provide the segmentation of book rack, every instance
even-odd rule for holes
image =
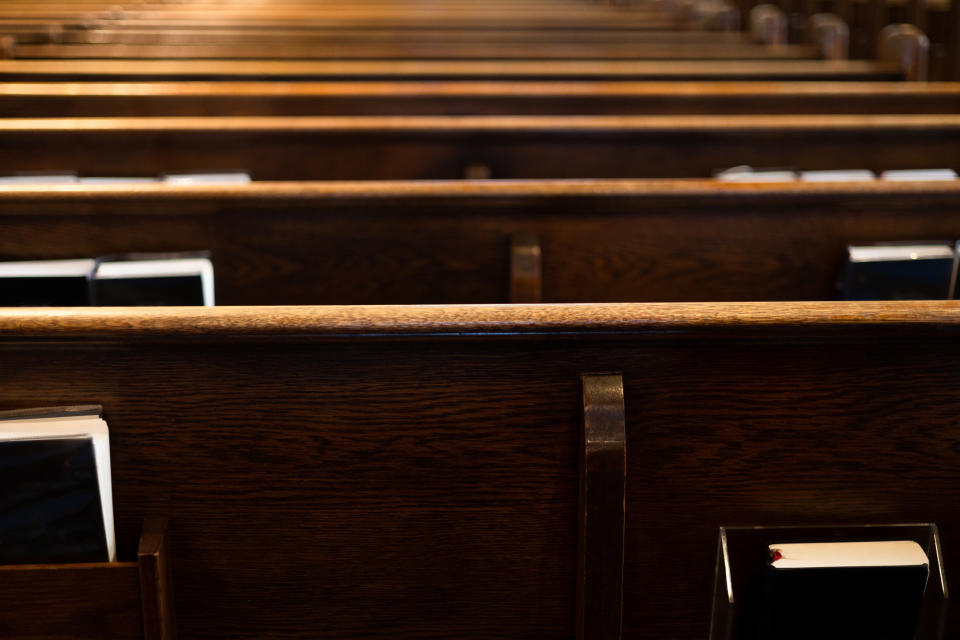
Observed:
[[[120,562],[0,566],[0,636],[14,638],[42,638],[175,640],[176,636],[166,523],[164,518],[149,518],[144,522],[136,561]]]
[[[788,540],[819,542],[835,542],[897,540],[911,540],[917,542],[924,550],[929,560],[930,571],[919,619],[916,640],[939,640],[943,638],[949,594],[943,569],[940,539],[937,525],[930,523],[915,524],[836,526],[771,527],[721,527],[719,535],[713,609],[710,640],[729,640],[738,637],[739,606],[746,597],[755,580],[768,544]]]

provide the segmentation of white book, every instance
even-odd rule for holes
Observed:
[[[871,541],[865,542],[795,543],[769,545],[771,566],[777,569],[830,568],[865,567],[922,566],[929,564],[927,556],[919,544],[914,541]]]
[[[66,259],[64,260],[27,261],[0,262],[0,278],[78,277],[85,277],[93,273],[96,261],[92,259]]]
[[[918,244],[914,245],[904,244],[892,244],[890,245],[872,245],[852,246],[848,247],[849,262],[871,262],[940,259],[953,259],[955,250],[948,244]]]
[[[214,173],[199,173],[167,174],[163,176],[163,182],[167,184],[176,185],[208,185],[231,184],[246,184],[251,182],[251,176],[245,172],[216,172]]]
[[[715,175],[715,179],[722,182],[746,182],[750,183],[761,182],[792,182],[797,180],[797,175],[794,171],[788,170],[756,170],[749,166],[745,165],[741,165],[719,172]]]
[[[876,175],[872,171],[866,170],[819,170],[817,171],[809,171],[799,172],[800,180],[804,182],[849,182],[872,181],[876,179]]]
[[[0,176],[0,184],[23,185],[44,185],[67,184],[73,184],[77,182],[77,176],[72,173],[65,173],[59,174],[55,173],[45,174],[30,174],[6,176]]]
[[[76,181],[80,184],[98,185],[99,184],[152,184],[160,182],[159,178],[143,177],[81,177]]]
[[[125,280],[132,282],[139,281],[143,284],[153,279],[176,279],[194,278],[198,280],[203,306],[214,306],[214,274],[211,259],[203,257],[156,259],[137,259],[99,262],[94,277],[96,289],[100,298],[107,298],[108,282]],[[171,282],[169,292],[173,296],[175,287]],[[113,304],[99,299],[96,304]],[[195,285],[185,285],[189,288]]]
[[[112,562],[116,561],[116,546],[114,524],[109,435],[107,423],[101,418],[98,411],[54,412],[36,410],[32,415],[30,411],[18,412],[15,417],[0,416],[0,447],[7,442],[66,441],[91,438],[95,458],[97,483],[108,559]]]
[[[882,172],[880,176],[882,180],[893,181],[953,181],[958,178],[958,174],[952,169],[926,169],[922,170],[891,170]]]

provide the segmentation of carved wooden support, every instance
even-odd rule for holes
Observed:
[[[577,590],[577,640],[617,640],[621,639],[622,623],[625,505],[625,416],[622,377],[618,374],[591,374],[582,376],[584,440],[581,455]]]
[[[913,25],[904,24],[886,26],[880,33],[878,47],[878,57],[882,60],[897,63],[907,80],[912,81],[925,81],[928,75],[929,43],[927,36]]]
[[[163,518],[148,518],[145,522],[138,549],[138,563],[144,636],[144,640],[177,640],[170,559],[167,535],[167,521]]]
[[[536,234],[526,233],[519,233],[512,236],[510,254],[510,303],[540,303],[542,296],[542,278],[541,251],[539,238]]]
[[[722,31],[735,31],[739,29],[740,23],[740,13],[738,8],[725,0],[698,0],[694,5],[694,27],[701,30]]]
[[[16,40],[14,36],[9,35],[0,36],[0,59],[14,59],[16,52]]]
[[[788,34],[788,23],[787,18],[783,11],[773,4],[762,4],[753,8],[750,13],[750,29],[753,39],[766,45],[777,46],[787,44]]]
[[[848,25],[838,16],[830,13],[819,13],[812,16],[810,20],[813,38],[821,58],[829,60],[843,60],[849,58],[849,42],[850,38]]]

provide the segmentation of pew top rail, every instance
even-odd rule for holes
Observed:
[[[245,79],[394,79],[405,78],[428,79],[500,79],[523,78],[558,79],[826,79],[889,80],[903,78],[896,63],[861,60],[716,60],[695,61],[675,60],[612,60],[608,61],[536,60],[348,60],[344,61],[300,60],[22,60],[0,59],[0,78],[11,80],[22,78],[41,80],[70,78],[111,80],[202,79],[226,78]]]
[[[296,338],[308,341],[398,339],[460,339],[594,337],[626,336],[675,339],[679,337],[728,331],[770,331],[775,335],[822,331],[861,335],[865,330],[886,333],[907,329],[914,335],[921,331],[960,333],[960,301],[889,302],[640,303],[505,305],[216,307],[3,309],[0,313],[0,344],[29,340],[90,339],[123,341],[161,339],[256,339],[279,340]]]

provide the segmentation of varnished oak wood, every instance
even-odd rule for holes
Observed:
[[[624,526],[624,495],[626,467],[626,453],[625,416],[622,377],[616,374],[586,374],[582,376],[584,417],[580,483],[577,580],[577,622],[576,637],[580,640],[619,640],[621,636],[623,593]]]
[[[90,563],[26,565],[0,565],[0,632],[6,638],[45,640],[73,638],[95,640],[106,638],[122,640],[176,640],[176,635],[165,519],[147,517],[142,529],[136,562]],[[98,406],[67,407],[70,412],[99,410]],[[3,412],[10,416],[17,412]]]
[[[137,553],[143,622],[143,640],[176,640],[177,635],[175,609],[173,593],[173,579],[171,569],[171,551],[168,536],[168,524],[166,518],[148,517],[145,521]]]
[[[179,635],[191,638],[371,638],[571,638],[574,630],[581,373],[619,370],[624,382],[627,462],[623,637],[705,638],[709,622],[717,526],[935,521],[941,526],[947,575],[955,574],[958,522],[957,467],[952,455],[960,400],[952,370],[960,334],[960,303],[924,303],[312,308],[17,310],[0,312],[0,408],[100,401],[110,426],[118,539],[134,540],[145,512],[177,513],[174,561]],[[957,632],[956,611],[945,636]]]
[[[629,42],[625,43],[549,43],[495,44],[462,42],[374,43],[294,44],[289,43],[238,45],[180,45],[95,44],[83,45],[35,44],[17,44],[10,57],[26,60],[72,59],[93,60],[97,59],[150,60],[156,59],[261,60],[280,59],[301,60],[428,59],[547,60],[649,60],[662,59],[685,60],[780,60],[817,59],[817,51],[813,46],[799,45],[768,47],[747,43],[734,43],[722,40],[714,43],[709,42],[689,44]]]
[[[138,251],[212,250],[215,267],[217,300],[222,304],[492,303],[509,301],[510,237],[516,234],[537,234],[541,246],[542,300],[550,302],[737,300],[825,300],[837,298],[836,281],[849,243],[960,239],[960,183],[723,184],[712,181],[493,181],[466,182],[253,183],[245,186],[198,187],[150,185],[32,187],[0,186],[0,260],[75,258]]]
[[[595,61],[542,60],[538,61],[499,60],[495,61],[460,60],[456,61],[429,60],[325,61],[237,60],[232,61],[140,60],[0,60],[0,79],[8,81],[68,81],[89,80],[112,81],[239,79],[317,80],[322,79],[567,79],[806,80],[902,80],[902,74],[895,64],[861,60],[837,61],[795,60],[767,60],[629,61],[625,60]]]
[[[534,234],[518,233],[511,236],[510,271],[510,302],[517,303],[538,303],[542,301],[542,258],[539,238]]]
[[[887,82],[883,83],[836,82],[801,83],[779,82],[602,82],[592,81],[540,82],[531,81],[387,82],[188,82],[112,83],[0,83],[0,117],[199,116],[288,115],[343,115],[572,114],[724,114],[955,113],[960,111],[960,84]]]
[[[245,169],[257,180],[368,179],[448,179],[461,177],[467,165],[488,165],[494,178],[615,178],[704,177],[732,165],[793,166],[804,169],[864,168],[879,171],[896,168],[957,167],[960,163],[960,115],[908,115],[676,116],[429,116],[136,118],[0,119],[0,143],[6,151],[0,158],[0,172],[64,170],[91,176],[116,175],[154,176],[169,172]]]

